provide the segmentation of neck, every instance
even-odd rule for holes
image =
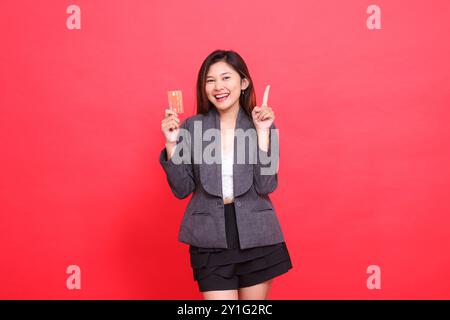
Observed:
[[[234,124],[235,123],[239,112],[239,107],[240,109],[239,103],[238,103],[233,106],[229,108],[226,110],[221,110],[217,109],[219,113],[221,122],[224,123]]]

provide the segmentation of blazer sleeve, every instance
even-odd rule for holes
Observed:
[[[278,184],[279,153],[279,135],[274,122],[270,128],[269,137],[269,147],[267,152],[264,151],[257,147],[258,153],[257,151],[256,163],[254,166],[254,186],[257,193],[261,195],[266,195],[272,192],[277,188]],[[274,145],[271,143],[274,142]]]
[[[173,193],[177,198],[181,199],[185,198],[195,190],[195,183],[193,171],[192,163],[183,163],[177,164],[173,162],[173,157],[169,160],[167,160],[167,152],[165,146],[160,153],[159,161],[161,165],[165,172],[168,183]],[[175,155],[178,151],[177,150],[180,143],[180,138],[185,139],[181,134],[177,138],[177,145],[175,151]],[[187,119],[181,124],[180,128],[187,129]],[[190,144],[189,149],[190,151]]]

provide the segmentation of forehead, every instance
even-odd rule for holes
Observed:
[[[220,61],[215,63],[210,66],[208,71],[207,76],[219,76],[223,73],[225,72],[236,73],[235,71],[230,65],[223,61]]]

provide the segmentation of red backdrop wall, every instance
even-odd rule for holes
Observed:
[[[177,241],[178,230],[188,199],[178,200],[172,194],[157,159],[164,144],[160,123],[167,105],[167,89],[183,89],[186,112],[181,119],[194,114],[196,76],[203,59],[215,49],[234,49],[248,62],[260,103],[265,85],[271,84],[269,104],[275,111],[281,150],[278,190],[272,195],[295,268],[273,282],[271,299],[371,299],[450,298],[449,212],[450,158],[449,104],[450,5],[449,1],[323,1],[141,1],[11,1],[0,1],[0,253],[0,299],[168,299],[201,298],[189,265],[188,247]],[[81,290],[68,290],[66,268],[74,264],[81,268]],[[75,3],[81,10],[81,29],[68,29],[66,8]],[[366,284],[369,265],[379,265],[381,272],[381,289],[370,290]],[[371,3],[381,8],[381,29],[370,30],[366,24]]]

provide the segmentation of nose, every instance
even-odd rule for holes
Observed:
[[[215,81],[214,86],[215,91],[220,91],[221,88],[223,88],[223,83],[219,80],[217,81]]]

